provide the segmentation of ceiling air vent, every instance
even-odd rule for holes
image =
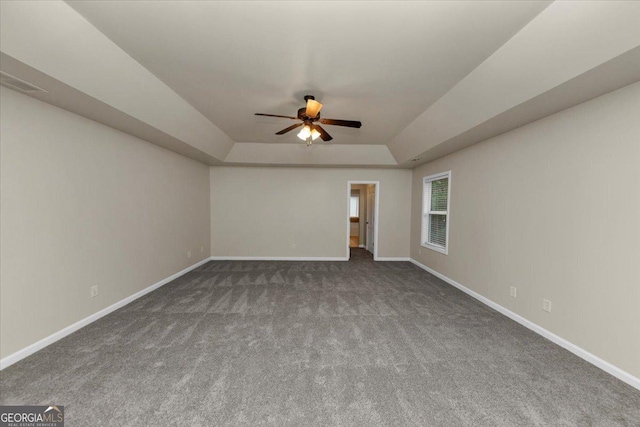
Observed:
[[[9,88],[23,92],[29,93],[38,92],[47,92],[46,90],[13,76],[4,72],[0,71],[0,84]]]

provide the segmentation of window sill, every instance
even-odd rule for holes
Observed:
[[[422,243],[421,246],[428,249],[441,253],[445,255],[448,255],[448,248],[430,244],[426,243]]]

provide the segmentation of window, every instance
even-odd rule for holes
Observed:
[[[451,171],[450,171],[423,178],[423,205],[421,235],[421,244],[425,247],[446,254],[448,253],[449,210],[449,200]]]
[[[350,217],[359,217],[359,196],[355,195],[350,196]]]

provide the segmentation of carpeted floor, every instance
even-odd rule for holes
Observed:
[[[501,315],[407,262],[375,262],[362,250],[354,249],[352,262],[262,262],[212,261],[1,372],[0,377],[0,403],[5,404],[64,404],[68,426],[268,425],[323,426],[341,425],[502,426],[549,425],[640,426],[640,392],[623,383]]]

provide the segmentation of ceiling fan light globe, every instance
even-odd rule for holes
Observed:
[[[317,117],[323,105],[319,102],[315,100],[311,99],[308,99],[307,102],[306,113],[305,113],[308,117],[313,118]]]
[[[319,131],[314,128],[313,130],[312,128],[310,135],[313,141],[314,140],[315,140],[321,135]]]
[[[302,128],[302,129],[297,135],[301,140],[306,141],[311,135],[311,131],[310,126],[306,125]]]

